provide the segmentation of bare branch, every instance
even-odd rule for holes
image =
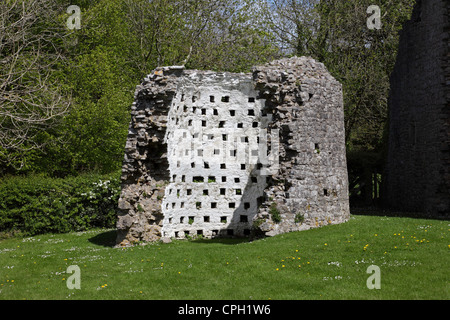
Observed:
[[[36,0],[32,1],[17,0],[13,1],[1,1],[0,6],[0,161],[5,161],[10,164],[21,157],[26,151],[43,148],[43,143],[36,142],[36,137],[42,132],[58,124],[61,119],[68,111],[70,99],[63,95],[54,76],[54,67],[63,57],[61,52],[54,43],[64,35],[61,29],[48,28],[61,10],[58,10],[57,1],[53,0]],[[23,165],[19,161],[19,166]]]

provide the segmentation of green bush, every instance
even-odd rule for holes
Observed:
[[[0,183],[0,232],[6,233],[19,232],[25,235],[33,235],[45,233],[62,233],[72,231],[80,231],[102,227],[110,228],[115,226],[117,213],[116,212],[117,204],[120,193],[120,173],[105,175],[98,175],[92,174],[60,179],[50,178],[37,175],[26,177],[3,177]]]
[[[304,222],[305,218],[304,219],[304,214],[300,213],[297,213],[294,218],[294,222],[297,223],[303,224],[302,223]]]
[[[270,205],[269,212],[271,215],[273,222],[278,223],[282,222],[281,221],[281,217],[280,212],[277,207],[277,204],[274,202]]]

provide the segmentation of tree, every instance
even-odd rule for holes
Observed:
[[[61,176],[86,171],[109,172],[120,168],[123,158],[123,152],[129,121],[129,113],[136,85],[157,66],[184,64],[188,68],[206,69],[226,71],[250,71],[251,66],[272,60],[279,52],[265,26],[257,5],[258,0],[151,0],[74,0],[69,4],[81,7],[81,30],[67,30],[66,25],[68,3],[60,0],[10,0],[1,3],[4,34],[21,32],[16,39],[26,39],[22,49],[12,40],[2,40],[1,58],[5,61],[0,67],[4,81],[1,89],[8,93],[1,96],[9,102],[2,102],[0,118],[3,160],[16,158],[20,172],[32,171]],[[27,90],[34,105],[24,102]],[[12,91],[23,100],[12,101]],[[15,49],[16,53],[17,59],[9,57]],[[22,25],[20,29],[15,28],[20,21]],[[17,70],[17,73],[8,73],[9,70]],[[15,85],[7,85],[6,80]]]
[[[415,0],[404,0],[398,1],[388,0],[378,1],[382,15],[382,30],[369,30],[366,23],[368,18],[367,9],[374,2],[369,0],[353,0],[349,1],[333,0],[272,0],[265,10],[270,26],[286,54],[308,55],[324,63],[332,74],[343,84],[345,113],[345,124],[347,145],[350,150],[378,150],[382,149],[384,127],[387,120],[387,98],[389,90],[389,76],[395,62],[399,31],[404,21],[409,18]]]
[[[380,30],[371,30],[367,28],[367,9],[372,3],[368,0],[341,1],[331,0],[322,0],[318,6],[319,12],[328,37],[326,42],[327,50],[323,56],[332,73],[343,83],[346,118],[345,123],[347,142],[349,148],[359,150],[380,150],[384,147],[383,134],[387,118],[387,99],[390,87],[389,77],[395,63],[398,43],[399,32],[404,21],[409,18],[415,0],[405,0],[399,1],[385,0],[380,2],[381,18],[382,26]]]
[[[367,12],[367,8],[374,3],[370,0],[274,0],[269,2],[265,11],[267,19],[271,22],[270,27],[277,36],[277,42],[280,43],[285,53],[310,56],[324,63],[335,78],[343,84],[346,139],[351,200],[356,196],[366,203],[376,200],[380,173],[383,171],[384,161],[383,156],[386,144],[386,128],[388,113],[387,100],[390,88],[389,77],[396,60],[399,32],[404,21],[409,19],[415,0],[383,0],[377,2],[381,12],[381,29],[368,29],[366,20],[371,16]]]
[[[134,67],[132,37],[128,31],[123,0],[103,0],[89,3],[80,3],[82,11],[81,29],[74,32],[65,31],[67,35],[65,47],[69,57],[67,63],[60,70],[62,74],[60,80],[66,91],[71,93],[73,104],[61,123],[48,138],[49,142],[44,150],[45,154],[35,161],[35,169],[45,170],[53,175],[62,176],[86,171],[111,172],[120,168],[123,158],[123,152],[129,121],[129,112],[132,102],[135,87],[141,77]],[[59,137],[63,141],[55,143]]]
[[[70,97],[65,95],[58,84],[55,76],[57,67],[64,62],[64,55],[58,44],[62,42],[61,29],[57,24],[59,7],[56,1],[50,0],[29,1],[23,0],[9,0],[0,2],[0,161],[8,165],[20,168],[26,165],[27,154],[36,150],[42,150],[46,143],[38,139],[39,135],[58,124],[67,111],[70,104]]]
[[[320,25],[319,20],[320,16],[317,7],[319,0],[274,0],[261,3],[264,15],[268,22],[268,26],[276,37],[276,43],[286,55],[312,55],[322,46],[316,47],[316,41],[324,35],[319,33]]]
[[[259,11],[258,1],[252,0],[190,0],[186,1],[168,0],[155,0],[150,2],[145,0],[126,0],[125,8],[130,28],[130,33],[134,35],[136,52],[134,61],[138,63],[137,67],[145,74],[157,66],[184,64],[188,68],[206,69],[226,71],[249,71],[252,65],[265,62],[274,58],[279,52],[272,40],[271,35],[267,32]]]

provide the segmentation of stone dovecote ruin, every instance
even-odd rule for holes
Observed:
[[[450,49],[450,2],[446,0],[418,0],[415,6],[410,20],[404,24],[401,34],[397,59],[391,78],[391,90],[389,100],[389,140],[383,198],[389,207],[422,215],[426,217],[450,218]]]
[[[347,170],[346,163],[342,86],[329,74],[324,65],[306,57],[295,57],[276,61],[254,68],[251,74],[188,70],[178,66],[156,68],[136,89],[122,172],[122,192],[119,202],[117,245],[127,245],[140,241],[150,241],[173,238],[181,239],[199,236],[207,238],[273,235],[348,221],[349,215]]]

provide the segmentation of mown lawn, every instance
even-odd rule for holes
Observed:
[[[43,235],[26,238],[13,238],[0,241],[0,299],[246,299],[446,299],[450,299],[450,221],[372,216],[353,216],[348,223],[305,231],[286,234],[250,242],[238,239],[178,241],[168,244],[141,245],[124,249],[111,247],[115,237],[115,230],[99,230],[76,233]],[[371,264],[380,267],[381,289],[368,290],[366,283],[369,276],[367,269]],[[67,279],[72,275],[65,272],[70,265],[77,265],[80,269],[81,289],[67,289]]]

